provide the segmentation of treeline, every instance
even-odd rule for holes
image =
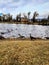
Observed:
[[[49,14],[46,20],[46,18],[42,19],[36,19],[36,17],[40,14],[35,11],[31,19],[30,20],[30,16],[31,12],[28,12],[26,16],[26,14],[23,14],[23,17],[21,17],[21,13],[17,15],[15,19],[12,18],[14,17],[10,14],[4,14],[1,16],[0,17],[0,22],[6,22],[11,23],[9,22],[13,23],[15,22],[16,23],[22,23],[33,24],[37,24],[41,25],[39,24],[45,25],[49,25]]]

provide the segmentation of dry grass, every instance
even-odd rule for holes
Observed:
[[[11,41],[13,40],[5,40],[1,41],[0,39],[0,65],[49,65],[49,41],[47,40],[48,41],[44,40],[46,41],[42,40],[38,41],[40,40],[33,41],[25,40],[27,41],[23,40],[25,41],[21,40],[19,41],[18,39],[17,41],[15,40]]]

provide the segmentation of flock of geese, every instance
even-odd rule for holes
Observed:
[[[22,34],[17,34],[20,36],[17,38],[24,39],[25,39],[25,36],[20,35]],[[30,38],[31,40],[35,40],[36,38],[31,36],[31,35],[30,33]],[[1,35],[0,36],[0,40],[6,39]],[[1,34],[5,34],[3,32]]]
[[[11,30],[8,30],[8,32],[1,32],[0,39],[1,40],[5,39],[5,37],[3,35],[9,32],[9,33],[14,30],[9,31]],[[30,38],[31,40],[42,39],[38,37],[37,38],[32,36],[30,33]],[[20,36],[17,38],[24,39],[25,39],[25,36],[24,36],[20,34],[17,34]],[[49,37],[45,37],[45,39],[49,39]]]
[[[37,37],[33,37],[30,33],[30,39],[32,40],[41,39],[43,38]],[[22,36],[21,34],[17,34],[21,37],[18,38],[25,39],[25,36]],[[49,39],[49,37],[45,37],[44,39]]]

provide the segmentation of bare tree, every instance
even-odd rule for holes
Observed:
[[[2,16],[0,16],[0,21],[2,21],[2,18],[1,20]]]
[[[12,15],[9,14],[11,13],[7,14],[7,21],[11,21],[12,19]]]
[[[36,17],[39,15],[36,11],[35,11],[33,15],[33,22],[35,22]]]
[[[21,22],[21,13],[16,16],[16,20],[17,22]]]
[[[30,13],[32,12],[28,12],[28,21],[31,21],[29,20],[30,18]]]
[[[49,14],[48,16],[48,21],[49,19]]]
[[[7,21],[7,14],[3,14],[2,19],[3,17],[3,21]]]
[[[27,17],[25,13],[23,13],[24,18],[27,19]]]
[[[28,23],[28,19],[26,14],[24,12],[23,14],[24,18],[24,22],[27,23]]]

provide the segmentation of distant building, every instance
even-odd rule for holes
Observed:
[[[23,23],[27,23],[28,21],[28,19],[23,17],[21,17],[21,22]]]

